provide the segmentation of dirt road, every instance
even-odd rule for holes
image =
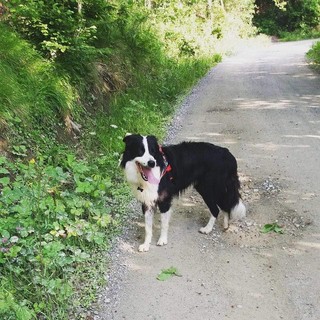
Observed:
[[[310,320],[320,319],[320,94],[320,77],[308,68],[304,56],[312,41],[276,43],[258,50],[249,49],[233,57],[227,59],[212,70],[199,84],[187,100],[188,110],[181,120],[182,126],[171,142],[179,142],[183,140],[207,141],[227,147],[237,157],[242,184],[242,194],[248,209],[246,221],[233,223],[228,231],[223,233],[221,216],[210,236],[198,233],[198,229],[207,222],[210,213],[195,192],[189,191],[177,201],[169,231],[169,245],[157,248],[156,243],[159,233],[159,222],[156,218],[154,237],[150,251],[146,253],[138,253],[137,248],[143,237],[143,216],[137,220],[125,239],[120,239],[114,255],[109,288],[101,295],[99,319],[156,320],[213,320],[229,319],[246,320],[250,319],[267,320],[273,319]],[[155,279],[160,270],[175,266],[182,275],[162,282]],[[284,228],[284,234],[271,233],[263,234],[259,232],[263,225],[277,221]]]

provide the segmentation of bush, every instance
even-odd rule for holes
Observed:
[[[319,26],[320,22],[320,5],[318,0],[295,0],[286,2],[285,6],[279,6],[277,1],[267,2],[263,0],[256,0],[257,7],[257,11],[254,18],[254,23],[258,28],[260,32],[272,35],[280,36],[284,32],[302,31],[307,33]]]
[[[109,11],[112,11],[113,5],[108,2],[101,0],[79,1],[75,0],[63,1],[55,1],[51,0],[43,1],[34,0],[30,1],[17,0],[8,2],[9,12],[9,16],[6,21],[18,32],[35,45],[37,49],[47,57],[54,58],[70,50],[77,50],[91,45],[97,31],[96,23],[102,19],[107,19]]]
[[[320,65],[320,43],[318,40],[312,47],[307,54],[308,57],[319,69]]]

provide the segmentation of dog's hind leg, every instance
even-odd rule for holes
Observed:
[[[210,219],[205,227],[200,228],[199,232],[205,234],[209,234],[212,230],[220,210],[213,200],[207,201],[208,200],[204,199],[205,202],[209,208],[211,213]]]
[[[224,212],[224,216],[223,225],[224,230],[227,230],[229,227],[229,214],[228,212]]]
[[[211,213],[210,219],[205,227],[200,228],[199,232],[205,234],[209,234],[212,230],[220,210],[216,203],[215,199],[213,198],[211,194],[208,193],[205,187],[204,188],[200,185],[195,186],[196,189],[202,197],[209,209]]]
[[[144,206],[143,205],[143,210],[145,218],[145,239],[144,243],[140,245],[138,250],[141,252],[144,252],[149,251],[150,245],[152,238],[153,217],[153,209],[148,208]]]

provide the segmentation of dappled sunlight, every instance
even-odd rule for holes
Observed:
[[[183,196],[185,197],[180,197],[179,201],[179,205],[183,206],[184,207],[195,207],[197,204],[194,200],[193,196],[191,199],[191,197],[187,197]]]
[[[222,136],[222,134],[217,132],[205,132],[203,133],[202,134],[202,135],[207,136]]]
[[[206,141],[211,142],[209,141],[208,141],[208,137],[222,137],[221,143],[222,143],[225,145],[234,145],[238,143],[239,142],[235,139],[226,138],[226,135],[224,134],[210,133],[206,132],[204,133],[200,133],[199,136],[195,137],[196,136],[186,136],[185,140],[190,141]],[[216,144],[216,141],[213,141],[214,144]],[[225,137],[224,139],[222,138]]]
[[[267,101],[263,100],[254,100],[254,101],[249,99],[243,100],[245,99],[235,99],[236,101],[238,100],[239,101],[238,106],[239,108],[244,110],[257,109],[285,109],[291,106],[293,101],[289,100]]]
[[[266,110],[264,109],[273,110],[281,110],[291,108],[289,109],[296,108],[306,108],[315,110],[320,109],[320,105],[319,103],[320,99],[320,95],[316,95],[312,96],[308,95],[301,96],[297,94],[296,99],[272,99],[268,100],[260,99],[250,99],[238,98],[234,99],[238,108],[244,110]]]
[[[290,138],[299,138],[297,139],[305,138],[309,138],[320,139],[320,135],[283,135],[283,137]]]
[[[296,190],[288,189],[281,190],[285,196],[284,203],[291,204],[295,204],[301,202],[301,200],[308,201],[312,201],[316,196],[317,195],[313,192],[300,192]],[[287,179],[287,182],[293,182],[289,179]]]
[[[316,249],[317,251],[320,250],[320,234],[318,233],[313,233],[306,239],[295,242],[295,244],[297,251],[295,252],[296,254],[308,252],[307,250],[309,249],[313,250]]]
[[[312,249],[316,249],[320,250],[320,243],[312,242],[308,242],[300,241],[296,243],[299,246],[301,246]]]
[[[299,145],[280,144],[276,144],[272,142],[268,142],[266,143],[261,143],[253,144],[253,147],[261,149],[267,151],[276,151],[283,148],[310,148],[310,145],[301,144]]]
[[[195,203],[187,202],[182,202],[182,204],[180,204],[184,207],[193,207],[197,205]]]

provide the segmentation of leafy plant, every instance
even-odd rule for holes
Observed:
[[[282,234],[284,233],[283,228],[279,226],[275,221],[274,223],[270,224],[265,224],[261,230],[259,231],[262,233],[268,233],[273,231],[273,232],[277,233]]]
[[[157,280],[162,281],[163,281],[167,280],[173,276],[176,276],[181,277],[182,275],[178,272],[177,268],[173,267],[169,267],[171,268],[161,270],[157,277]]]
[[[0,181],[2,188],[0,200],[0,274],[6,281],[6,291],[0,291],[0,296],[4,297],[2,308],[0,302],[0,313],[14,312],[19,319],[17,308],[8,306],[9,298],[18,305],[23,301],[25,305],[31,306],[36,304],[37,308],[25,309],[24,313],[40,313],[51,319],[59,316],[56,312],[62,312],[61,306],[65,305],[71,297],[74,290],[68,280],[68,274],[72,273],[76,268],[90,258],[92,249],[96,247],[104,248],[108,243],[105,231],[112,229],[114,219],[111,214],[111,210],[107,205],[110,194],[111,183],[109,178],[98,174],[98,169],[93,164],[89,165],[86,161],[77,159],[74,155],[68,153],[59,167],[50,165],[51,160],[40,156],[30,160],[27,164],[21,161],[11,162],[0,156],[1,172],[2,177]],[[31,285],[39,289],[32,292],[27,288]],[[13,173],[15,178],[10,179]]]

